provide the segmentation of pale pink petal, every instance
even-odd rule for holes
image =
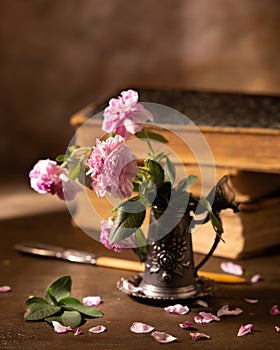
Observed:
[[[280,312],[278,308],[278,305],[274,305],[270,308],[269,313],[269,314],[273,316],[278,315],[280,314]]]
[[[100,304],[101,304],[102,300],[100,296],[86,296],[88,297],[84,297],[82,301],[85,306],[96,306]]]
[[[197,323],[202,323],[202,317],[198,316],[194,316],[194,321]]]
[[[185,321],[185,322],[179,324],[179,326],[183,329],[187,329],[194,328],[193,325],[193,323],[189,321]]]
[[[225,272],[231,274],[241,276],[243,274],[243,270],[241,266],[241,265],[236,264],[231,262],[222,262],[220,265],[221,269]]]
[[[141,292],[144,290],[140,287],[137,287],[132,283],[127,280],[123,280],[122,284],[124,289],[127,291],[128,291],[132,293],[136,293]]]
[[[217,316],[219,317],[225,315],[232,315],[236,316],[242,313],[243,311],[242,309],[238,308],[232,309],[234,310],[229,310],[229,305],[225,305],[221,307],[217,312]]]
[[[256,274],[252,276],[250,280],[251,283],[256,283],[260,281],[262,279],[260,274]]]
[[[252,331],[254,327],[254,325],[252,324],[248,324],[246,325],[242,325],[239,330],[237,336],[243,336],[247,334],[252,333]]]
[[[246,301],[248,303],[253,304],[258,303],[259,300],[257,299],[249,298],[245,298],[244,301]]]
[[[279,334],[280,330],[280,327],[276,326],[275,325],[275,329]]]
[[[5,293],[6,292],[10,292],[11,291],[11,287],[6,285],[0,287],[0,292]]]
[[[89,329],[89,332],[92,333],[98,334],[96,333],[101,333],[107,330],[107,328],[103,325],[99,325],[95,326]]]
[[[206,339],[210,339],[210,338],[207,334],[199,332],[190,332],[190,335],[192,339],[193,340],[197,341],[195,340]]]
[[[164,332],[156,331],[151,334],[156,341],[160,343],[169,343],[173,342],[177,340],[177,338],[171,335]]]
[[[204,308],[208,308],[209,307],[207,302],[206,302],[202,300],[196,300],[194,303],[194,305],[198,305],[204,307]]]
[[[165,311],[169,313],[174,313],[179,315],[183,315],[188,313],[189,312],[189,308],[186,306],[184,306],[180,304],[176,304],[176,305],[169,306],[164,308]]]
[[[81,335],[83,333],[80,328],[77,328],[74,334],[74,336]]]
[[[60,324],[60,323],[56,321],[52,321],[52,324],[54,328],[54,331],[57,333],[66,333],[68,331],[72,331],[72,328],[69,326],[64,326]]]
[[[132,332],[137,333],[147,333],[152,331],[153,329],[154,331],[154,327],[144,323],[139,322],[135,322],[131,325],[130,329]]]
[[[201,312],[199,313],[200,317],[199,319],[198,316],[195,316],[194,319],[196,323],[209,323],[213,321],[220,321],[220,318],[215,315],[214,315],[211,313]]]

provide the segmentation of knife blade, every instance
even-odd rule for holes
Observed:
[[[72,249],[67,249],[62,247],[36,242],[23,242],[14,245],[14,249],[22,253],[65,260],[70,262],[83,263],[103,267],[113,268],[138,272],[143,272],[145,268],[145,264],[138,261],[114,258],[113,257],[99,256],[91,252],[83,251]],[[198,271],[198,275],[212,279],[217,282],[224,283],[243,283],[247,281],[243,277],[220,273]]]

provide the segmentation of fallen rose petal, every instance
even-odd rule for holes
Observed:
[[[256,283],[260,281],[262,279],[260,274],[256,274],[252,276],[250,280],[251,283]]]
[[[77,328],[74,334],[74,336],[81,335],[83,333],[80,328]]]
[[[242,309],[238,308],[232,309],[234,310],[229,310],[229,305],[225,305],[221,307],[217,312],[217,316],[219,317],[225,315],[232,315],[236,316],[242,313],[243,311]]]
[[[54,328],[54,331],[57,333],[66,333],[68,331],[72,331],[73,329],[69,326],[64,326],[60,324],[60,323],[56,321],[52,321],[52,324]]]
[[[213,321],[220,321],[220,318],[218,316],[211,314],[213,313],[200,312],[199,315],[200,315],[202,319],[201,318],[201,323],[209,323]]]
[[[241,276],[243,274],[243,270],[241,266],[241,265],[236,264],[231,262],[222,262],[220,265],[221,269],[225,272],[231,274]]]
[[[243,300],[246,301],[248,303],[253,304],[258,303],[259,300],[258,299],[246,298]]]
[[[6,292],[10,292],[11,291],[11,287],[6,285],[5,286],[1,286],[0,288],[0,292],[5,293]]]
[[[124,289],[127,291],[128,291],[133,293],[134,292],[136,293],[141,292],[144,290],[140,287],[137,287],[132,283],[127,280],[123,280],[122,284]]]
[[[204,307],[204,308],[208,308],[209,307],[207,302],[206,302],[202,300],[196,300],[194,303],[194,305],[198,305]]]
[[[197,323],[202,323],[202,317],[198,316],[194,316],[194,321]]]
[[[152,331],[153,329],[154,331],[154,327],[144,323],[139,322],[135,322],[131,325],[130,329],[132,332],[137,333],[147,333]]]
[[[84,305],[89,306],[96,306],[101,304],[102,300],[100,296],[87,296],[82,299]]]
[[[101,333],[107,330],[107,328],[103,325],[98,325],[96,326],[95,326],[89,329],[89,332],[91,333],[98,334],[96,333]]]
[[[275,327],[276,331],[279,332],[280,332],[280,327],[276,326]]]
[[[164,308],[165,311],[169,313],[174,313],[179,315],[183,315],[188,313],[190,311],[188,307],[186,306],[184,306],[180,304],[176,304],[176,305],[169,306]]]
[[[158,331],[154,331],[156,332],[151,333],[151,335],[157,342],[162,343],[169,343],[173,342],[177,340],[177,338],[167,333]]]
[[[274,305],[270,308],[269,313],[269,314],[273,316],[278,315],[280,314],[280,312],[278,308],[278,305]]]
[[[243,336],[247,334],[252,333],[252,332],[254,325],[252,324],[248,324],[246,325],[242,325],[239,330],[237,336]]]
[[[185,322],[179,324],[179,326],[183,329],[187,329],[194,328],[193,325],[193,323],[189,321],[185,321]]]
[[[205,339],[210,339],[210,335],[209,337],[207,334],[199,332],[190,332],[190,335],[192,339],[193,340],[197,341],[196,340],[204,339],[207,338]]]

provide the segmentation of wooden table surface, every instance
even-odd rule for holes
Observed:
[[[208,340],[192,341],[188,330],[180,329],[179,324],[186,320],[193,321],[194,316],[205,309],[193,305],[189,300],[184,301],[191,309],[189,314],[182,316],[166,313],[163,309],[163,305],[153,305],[140,302],[124,294],[115,287],[120,277],[134,275],[131,272],[67,262],[21,254],[13,250],[13,245],[19,241],[30,240],[43,242],[115,256],[111,251],[107,250],[80,230],[72,227],[69,214],[63,211],[1,221],[0,270],[0,285],[11,285],[12,291],[0,294],[0,349],[115,349],[159,349],[163,347],[174,349],[275,349],[279,347],[280,334],[276,332],[275,326],[280,326],[280,315],[274,316],[269,315],[269,308],[276,303],[280,306],[279,290],[280,274],[280,266],[279,250],[260,257],[239,261],[248,272],[261,273],[263,280],[255,284],[246,284],[234,285],[218,284],[214,296],[205,298],[209,305],[209,311],[215,313],[223,304],[229,304],[230,308],[241,307],[244,311],[240,316],[226,316],[219,322],[196,325],[197,330],[208,334],[212,338]],[[72,279],[72,295],[80,300],[86,295],[100,295],[104,301],[99,307],[104,314],[102,319],[87,319],[85,324],[81,327],[83,334],[75,337],[73,333],[61,334],[55,333],[52,327],[45,322],[28,322],[23,319],[24,309],[24,301],[31,295],[43,296],[47,286],[56,279],[64,275],[70,275]],[[134,334],[128,329],[135,320],[153,325],[158,330],[168,332],[179,339],[174,343],[168,344],[159,344],[148,334]],[[236,336],[240,325],[254,323],[254,333],[241,337]],[[226,259],[212,258],[203,269],[210,271],[220,271],[219,264]],[[104,324],[107,328],[106,332],[99,334],[91,334],[87,330],[97,324]],[[256,298],[260,300],[257,304],[246,303],[243,298]],[[136,258],[129,251],[116,257]],[[201,257],[197,255],[194,259],[198,261]]]

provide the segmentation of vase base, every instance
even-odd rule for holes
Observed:
[[[213,294],[215,286],[214,281],[204,277],[197,277],[195,280],[195,284],[190,286],[172,289],[165,290],[150,285],[146,285],[142,280],[143,274],[139,274],[126,278],[122,278],[118,281],[117,286],[119,290],[131,296],[138,298],[152,300],[176,300],[191,299],[208,296]]]

